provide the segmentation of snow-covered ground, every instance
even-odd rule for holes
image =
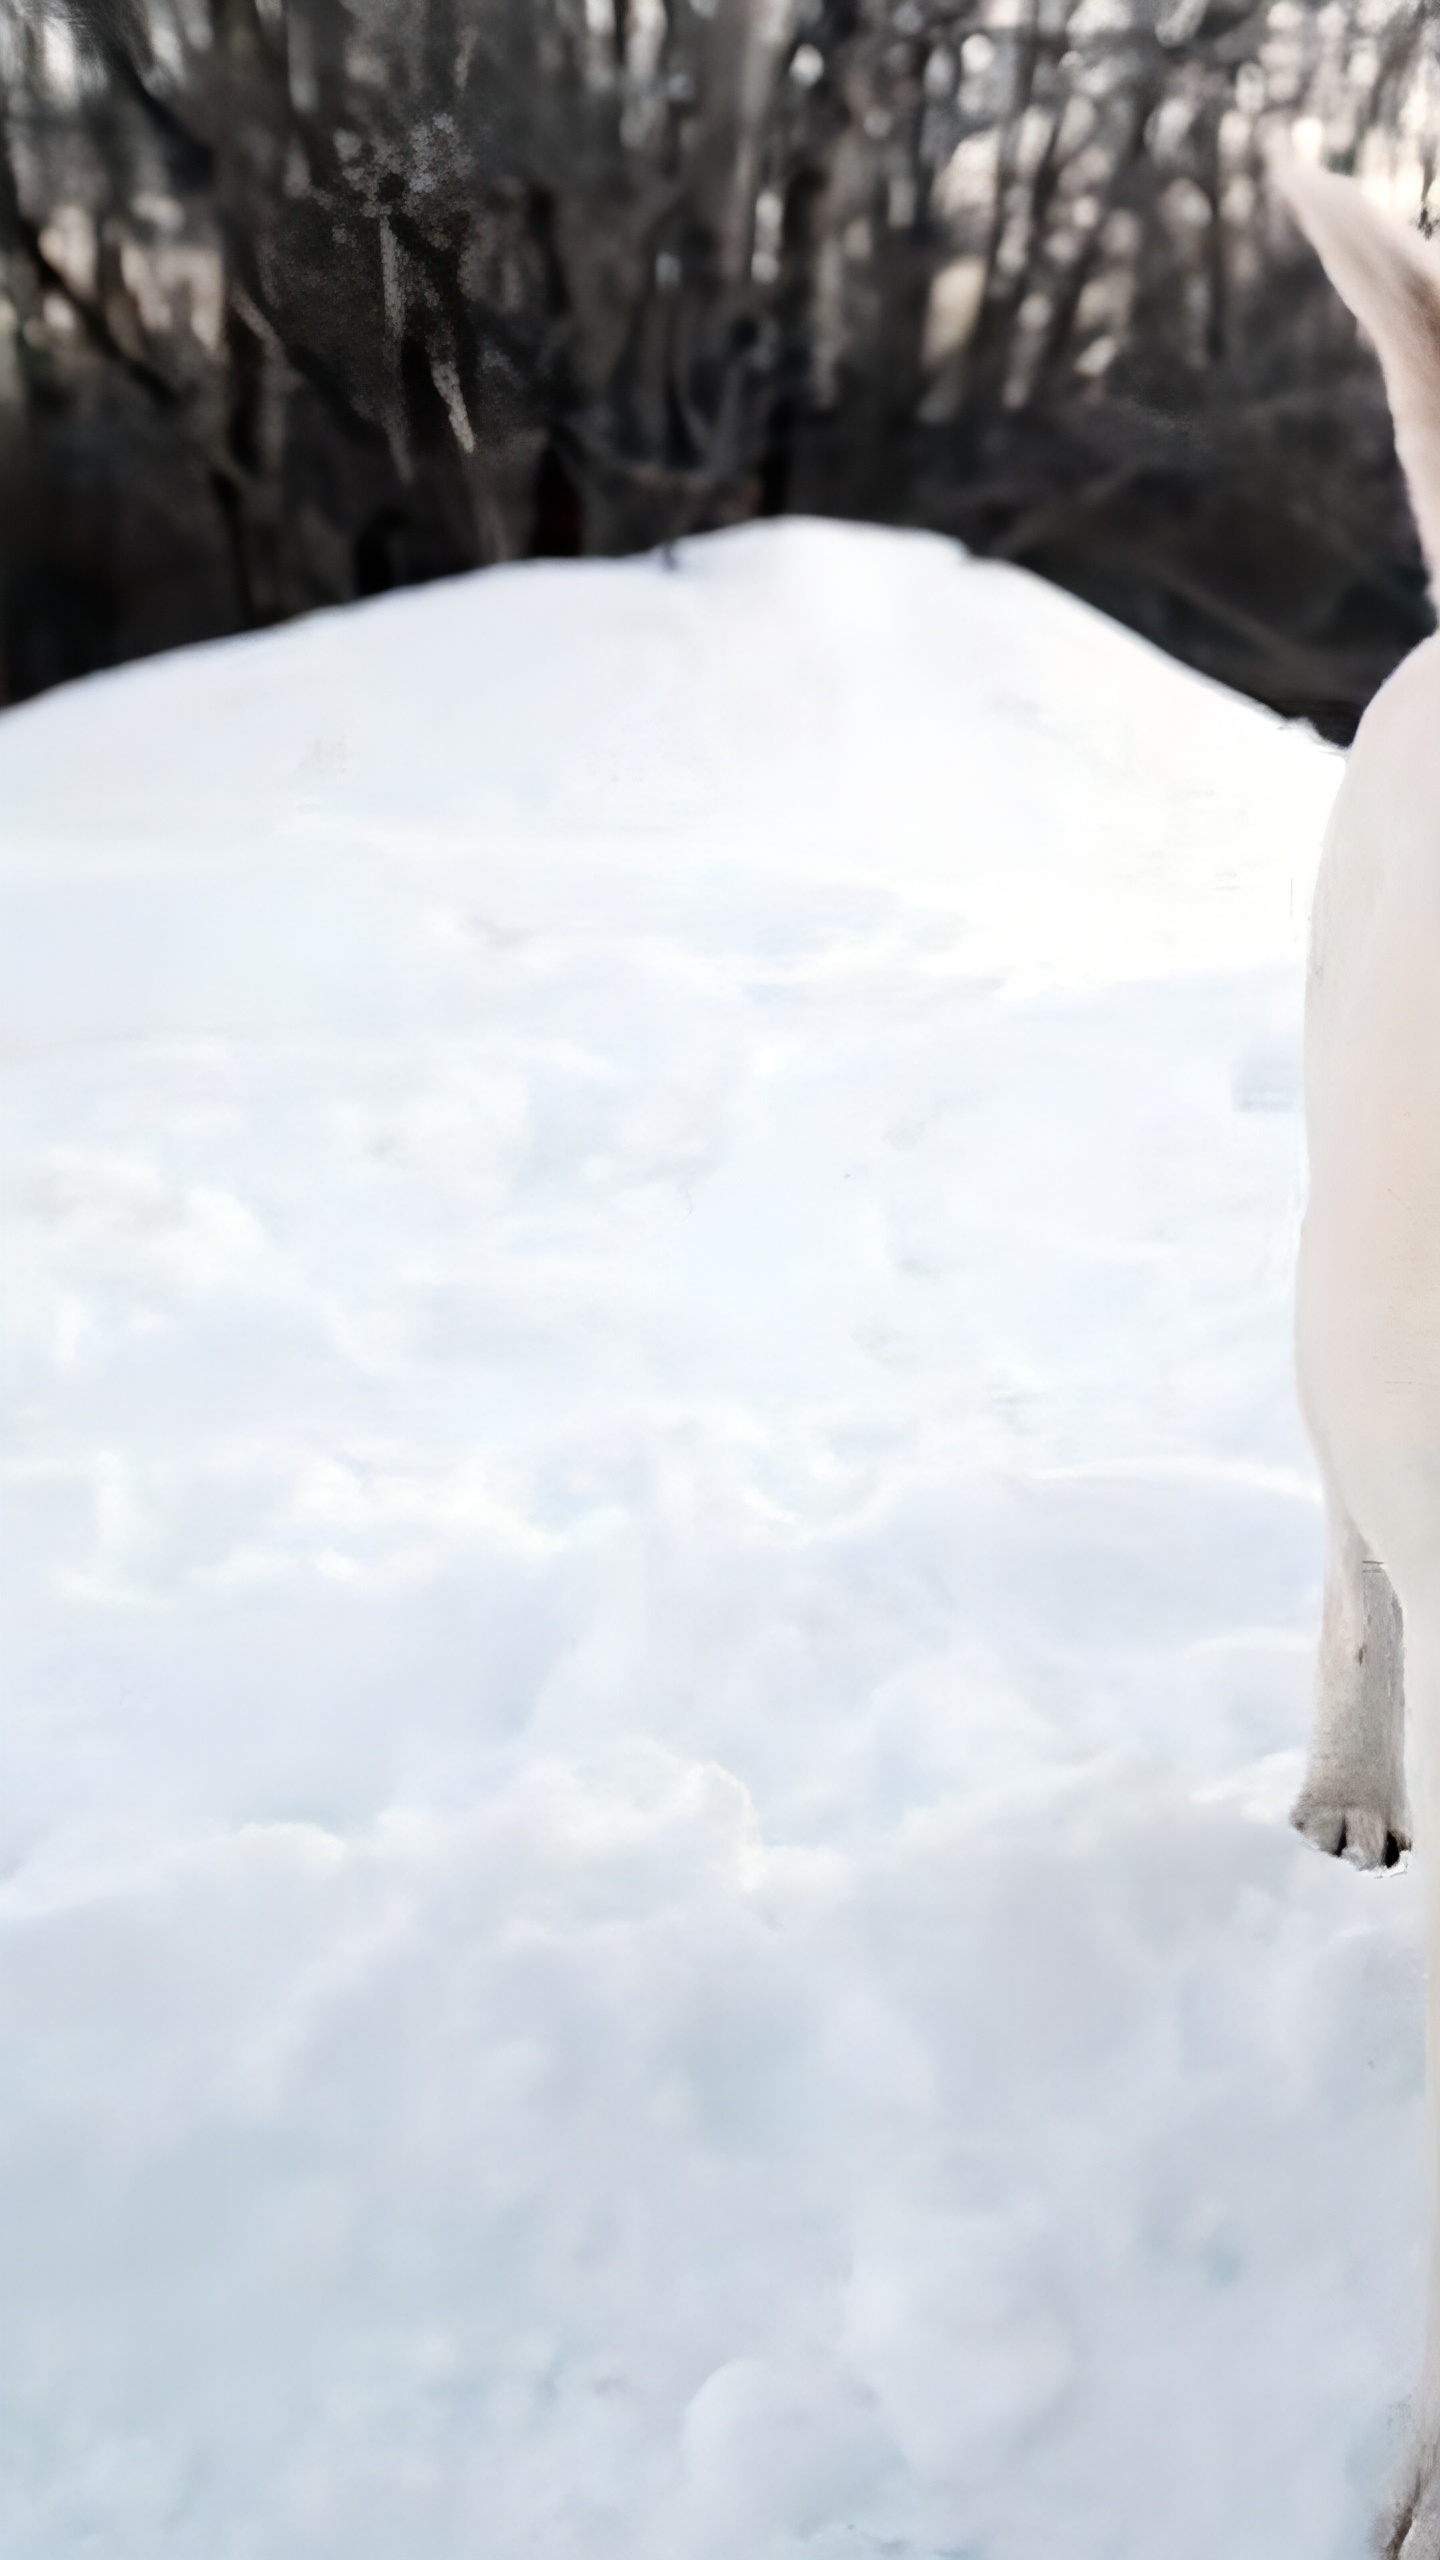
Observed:
[[[1305,1850],[1282,1821],[1300,1762],[1321,1554],[1316,1494],[1292,1399],[1287,1313],[1302,1164],[1297,1055],[1303,910],[1338,759],[1040,585],[925,538],[792,523],[709,539],[665,561],[498,571],[90,682],[2,721],[10,1486],[6,1823],[6,2560],[1293,2560],[1357,2560],[1420,2336],[1421,2023],[1415,1879],[1360,1877]]]

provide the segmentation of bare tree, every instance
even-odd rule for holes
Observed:
[[[1340,734],[1424,621],[1423,589],[1373,366],[1265,196],[1261,147],[1267,125],[1393,189],[1419,216],[1433,198],[1440,121],[1435,0],[745,0],[0,0],[0,634],[9,696],[116,658],[458,568],[537,551],[621,551],[783,506],[931,525],[1047,571],[1216,673]]]

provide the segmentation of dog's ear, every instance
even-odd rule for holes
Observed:
[[[1378,350],[1395,427],[1396,441],[1432,580],[1440,587],[1440,240],[1435,246],[1370,200],[1357,182],[1279,155],[1270,161],[1272,175],[1319,254],[1326,272]]]

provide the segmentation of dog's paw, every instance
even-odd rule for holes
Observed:
[[[1440,2473],[1433,2458],[1415,2467],[1405,2493],[1380,2524],[1372,2545],[1377,2560],[1440,2560]]]
[[[1295,1828],[1321,1850],[1362,1869],[1393,1867],[1412,1844],[1408,1820],[1402,1808],[1389,1804],[1362,1801],[1340,1802],[1305,1788],[1289,1816]]]

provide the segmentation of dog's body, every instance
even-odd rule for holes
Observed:
[[[1421,645],[1383,687],[1359,728],[1324,849],[1313,920],[1306,1020],[1306,1094],[1311,1179],[1298,1271],[1297,1340],[1302,1401],[1325,1483],[1330,1532],[1314,1740],[1295,1822],[1322,1847],[1362,1865],[1389,1864],[1411,1836],[1405,1781],[1407,1700],[1416,1833],[1428,1873],[1431,1916],[1429,2026],[1432,2089],[1440,2093],[1440,636]],[[1279,175],[1331,276],[1381,353],[1401,454],[1432,575],[1440,571],[1440,251],[1375,208],[1352,182],[1291,165]],[[1381,2547],[1392,2560],[1440,2560],[1440,2237],[1431,2282],[1430,2340],[1411,2472]]]

